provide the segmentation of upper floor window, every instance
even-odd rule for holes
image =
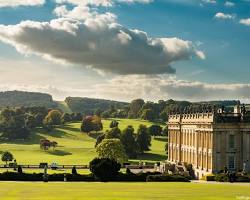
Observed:
[[[229,135],[229,146],[230,150],[231,148],[235,148],[235,135]]]

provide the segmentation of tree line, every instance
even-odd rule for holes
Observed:
[[[74,113],[70,114],[66,113],[63,113],[59,110],[52,109],[48,109],[44,107],[21,107],[19,108],[7,108],[3,109],[0,113],[0,138],[3,140],[8,140],[25,139],[29,138],[35,128],[42,127],[48,131],[50,131],[57,125],[63,124],[69,122],[78,121],[82,121],[82,113]]]

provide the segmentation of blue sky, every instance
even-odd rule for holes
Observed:
[[[26,0],[17,1],[10,6],[6,0],[0,0],[0,90],[10,90],[14,89],[46,92],[51,93],[55,99],[63,99],[67,96],[86,96],[129,101],[135,98],[142,98],[155,101],[161,99],[184,99],[194,101],[202,100],[239,99],[249,103],[250,95],[250,85],[249,81],[250,67],[250,1],[246,0],[230,1],[198,0],[156,0],[152,1],[142,0],[129,0],[97,0],[94,5],[86,1],[68,0],[57,4],[54,0],[34,0],[38,5],[29,5]],[[85,30],[81,32],[75,32],[75,37],[66,37],[64,32],[69,32],[68,26],[60,32],[64,38],[58,38],[54,41],[58,26],[51,25],[53,20],[62,23],[70,23],[70,29]],[[95,29],[94,36],[89,31],[85,33],[86,29],[91,28],[92,19],[102,24],[100,29]],[[121,43],[117,44],[110,35],[117,33]],[[84,44],[94,51],[85,53]],[[41,22],[50,23],[51,30]],[[146,35],[138,33],[134,29],[144,31]],[[110,30],[111,24],[116,24],[115,28]],[[108,2],[113,4],[108,6],[103,4]],[[48,49],[42,45],[48,43]],[[23,21],[30,21],[22,25]],[[54,10],[58,8],[58,13]],[[79,41],[75,41],[76,36]],[[104,39],[106,43],[101,42]],[[164,51],[165,47],[168,51]]]

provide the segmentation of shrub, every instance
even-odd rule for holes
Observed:
[[[75,175],[77,175],[77,170],[75,166],[73,166],[72,170],[72,174]]]
[[[119,171],[121,167],[121,164],[112,159],[106,158],[96,158],[92,160],[89,165],[90,169],[90,170],[95,176],[97,178],[101,181],[110,181],[115,179],[118,174]]]
[[[205,181],[215,181],[215,175],[211,174],[212,175],[206,175],[205,177]]]
[[[8,162],[13,160],[14,158],[12,154],[13,153],[11,153],[7,151],[5,152],[3,152],[1,159],[3,162],[6,162],[6,166]]]
[[[221,182],[228,182],[229,180],[228,176],[226,175],[228,174],[222,173],[220,174],[216,174],[214,179],[216,180],[214,181]]]
[[[20,174],[22,174],[23,173],[22,168],[21,166],[18,166],[17,172]]]
[[[190,181],[187,177],[179,175],[149,175],[148,177],[147,175],[146,181],[149,182],[190,182]]]

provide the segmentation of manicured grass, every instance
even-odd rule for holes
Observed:
[[[33,137],[27,141],[9,142],[8,143],[0,141],[0,155],[2,151],[10,151],[14,156],[17,160],[18,164],[38,164],[41,162],[47,162],[49,163],[56,162],[59,164],[88,164],[96,155],[96,151],[94,147],[95,143],[95,139],[91,138],[86,134],[80,132],[80,123],[72,123],[64,125],[58,127],[49,133],[42,129],[37,129],[33,135]],[[136,161],[142,160],[143,161],[153,162],[167,159],[164,150],[165,142],[158,140],[152,140],[152,144],[151,151],[147,152],[143,155],[139,157]],[[151,122],[129,119],[116,119],[120,122],[119,127],[122,129],[129,125],[133,125],[136,130],[140,124],[144,124],[148,126],[152,124]],[[40,150],[39,143],[41,138],[46,138],[52,141],[58,142],[58,146],[55,151],[51,150],[47,151]],[[109,125],[112,120],[103,120],[104,130],[102,131],[109,129]],[[0,164],[4,164],[3,163],[0,159]]]
[[[91,183],[87,182],[83,183],[65,183],[63,182],[53,183],[9,182],[0,182],[0,189],[1,199],[8,200],[13,200],[22,199],[27,200],[31,199],[42,200],[46,199],[47,200],[95,200],[95,199],[102,200],[151,200],[156,199],[183,200],[226,200],[245,199],[250,198],[249,184],[247,185],[223,184],[208,184],[186,183]]]

